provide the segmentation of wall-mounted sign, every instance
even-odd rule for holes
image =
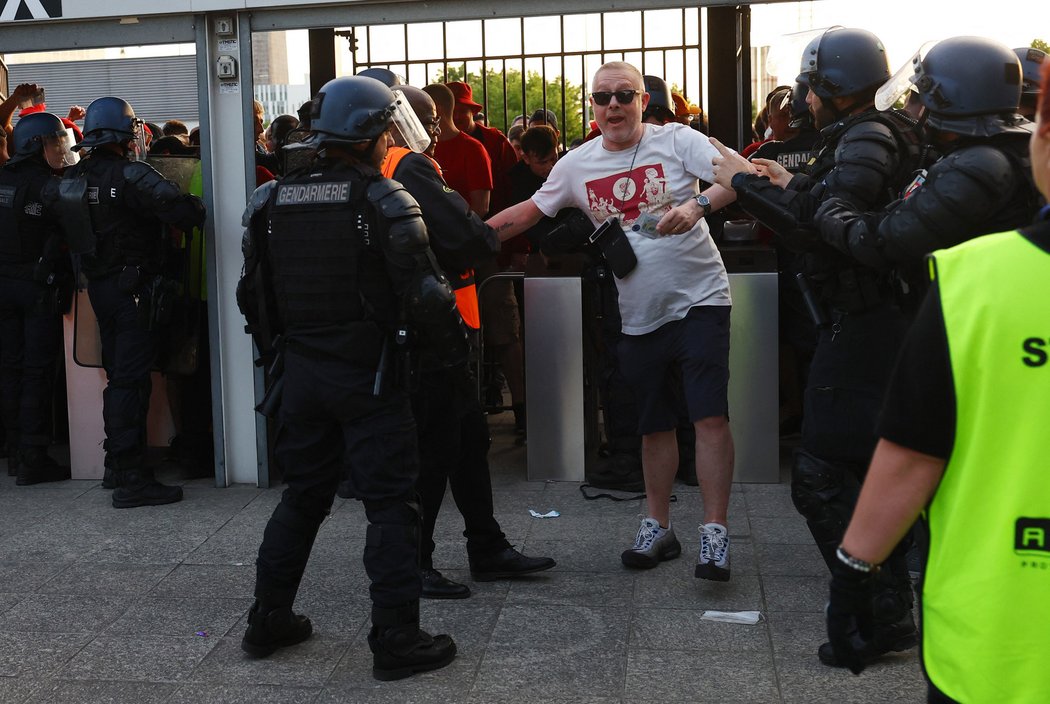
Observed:
[[[0,12],[0,21],[25,20],[43,20],[63,17],[63,0],[2,0],[3,8]]]
[[[161,2],[154,0],[109,0],[102,2],[95,0],[0,0],[0,24],[11,22],[38,22],[58,19],[65,20],[91,20],[116,19],[155,15],[180,15],[222,11],[235,11],[287,7],[287,0],[168,0]],[[354,5],[366,0],[296,0],[295,7],[329,5]]]

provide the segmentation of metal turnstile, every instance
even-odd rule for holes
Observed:
[[[524,281],[524,350],[526,374],[527,426],[527,476],[530,481],[554,480],[565,481],[583,481],[585,468],[585,426],[583,368],[582,299],[581,279],[574,277],[526,277]]]

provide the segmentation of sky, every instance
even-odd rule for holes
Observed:
[[[835,25],[864,28],[876,34],[886,47],[892,70],[899,68],[927,41],[962,35],[975,35],[994,39],[1012,48],[1028,46],[1035,37],[1050,42],[1050,0],[1005,0],[999,3],[976,4],[933,0],[882,0],[876,4],[851,0],[824,0],[816,2],[795,2],[752,6],[752,45],[785,45],[784,35],[792,32]]]
[[[1050,0],[1005,0],[995,5],[999,10],[993,13],[986,4],[979,11],[975,5],[937,0],[881,0],[877,4],[854,0],[819,0],[810,2],[767,3],[752,6],[752,46],[769,46],[772,59],[780,58],[781,72],[778,83],[792,82],[797,72],[803,41],[797,33],[837,25],[868,29],[880,37],[886,47],[892,71],[903,65],[924,42],[959,35],[976,35],[995,39],[1012,48],[1029,45],[1034,37],[1050,41]],[[557,51],[558,24],[556,19],[526,19],[528,52]],[[498,47],[499,54],[517,51],[519,23],[516,19],[487,21],[486,32],[489,45]],[[680,10],[649,12],[646,17],[646,39],[677,35],[681,22]],[[307,72],[306,32],[289,32],[289,70],[291,77]],[[476,30],[456,32],[454,26],[450,34],[456,37],[456,49],[467,54],[482,54],[482,46],[463,46],[479,35]],[[581,22],[578,31],[569,30],[582,43],[597,45],[597,24]],[[401,30],[392,28],[388,36],[392,44],[401,45]],[[423,42],[429,33],[421,31],[411,36],[413,42]],[[344,65],[350,66],[349,52],[343,50]],[[432,52],[440,55],[440,46],[436,42]],[[678,83],[674,76],[666,75],[669,82]],[[384,42],[377,36],[374,42],[378,46]]]
[[[797,73],[801,43],[797,33],[838,24],[868,29],[883,39],[893,71],[903,64],[925,41],[966,34],[989,37],[1012,47],[1028,46],[1034,37],[1050,41],[1050,0],[1004,0],[995,4],[978,5],[944,0],[880,0],[877,4],[858,0],[819,0],[811,2],[766,3],[752,6],[752,46],[767,46],[783,72],[778,82],[790,82]],[[526,24],[528,52],[558,51],[559,24],[557,18],[528,18]],[[512,18],[486,21],[487,42],[494,53],[511,53],[518,50],[520,21]],[[645,30],[647,44],[662,39],[680,37],[681,11],[647,11]],[[304,84],[308,65],[306,30],[288,32],[290,82]],[[598,24],[579,16],[566,16],[566,26],[578,48],[597,47]],[[109,58],[193,52],[193,45],[168,45],[164,46],[115,48],[109,51]],[[483,51],[476,30],[477,22],[463,23],[465,31],[457,32],[456,22],[452,27],[456,50],[480,55]],[[49,52],[50,56],[32,55],[7,56],[8,62],[72,59],[66,52]],[[637,44],[631,33],[640,36],[640,28],[617,26],[618,33]],[[415,30],[410,39],[416,44],[434,34],[425,27]],[[393,27],[388,34],[395,44],[401,42],[402,31]],[[672,75],[664,75],[671,83],[682,84]],[[348,51],[343,50],[345,65],[350,66]],[[434,45],[432,53],[440,55],[440,45]],[[556,69],[557,61],[547,65]],[[347,42],[338,40],[341,49]],[[637,12],[624,17],[638,17]]]

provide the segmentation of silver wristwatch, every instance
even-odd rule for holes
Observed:
[[[712,210],[711,203],[707,196],[702,193],[695,196],[694,197],[695,202],[703,209],[703,216],[706,217],[710,214]]]

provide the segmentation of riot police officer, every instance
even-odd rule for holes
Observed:
[[[1043,50],[1032,47],[1023,47],[1012,49],[1021,62],[1022,67],[1023,81],[1022,97],[1019,105],[1018,112],[1028,119],[1035,121],[1036,108],[1040,93],[1041,78],[1040,73],[1047,56]]]
[[[470,588],[445,577],[433,566],[434,530],[446,489],[450,485],[457,508],[463,516],[471,573],[476,582],[515,577],[555,567],[553,558],[525,556],[511,546],[494,515],[491,481],[487,456],[490,445],[489,429],[477,393],[477,380],[468,363],[468,348],[462,347],[462,358],[422,356],[419,382],[410,399],[418,429],[421,465],[417,486],[423,509],[421,552],[422,597],[447,599],[470,597]],[[429,133],[427,150],[421,154],[415,153],[398,138],[382,167],[383,173],[401,183],[420,205],[435,256],[454,283],[458,310],[468,327],[476,332],[480,325],[473,267],[489,259],[499,248],[498,237],[443,180],[438,164],[429,155],[436,143],[438,120],[434,102],[427,93],[415,87],[398,85],[392,89],[408,103]]]
[[[89,104],[85,117],[84,138],[75,148],[91,150],[85,158],[66,171],[60,189],[59,203],[71,251],[79,256],[80,268],[88,280],[88,294],[99,324],[107,385],[103,393],[104,444],[107,488],[114,488],[112,503],[116,509],[165,504],[182,500],[182,488],[159,484],[145,461],[147,415],[151,390],[150,374],[156,357],[159,334],[168,322],[177,285],[164,275],[171,248],[167,224],[186,230],[203,225],[205,214],[200,198],[181,193],[179,187],[138,158],[146,156],[141,122],[128,102],[116,97],[102,97]]]
[[[715,179],[723,185],[733,184],[741,206],[777,233],[781,243],[799,253],[800,282],[819,331],[803,399],[802,444],[795,456],[792,477],[792,499],[803,516],[830,570],[836,563],[835,551],[841,540],[876,441],[875,423],[891,365],[905,328],[905,319],[896,303],[888,277],[822,242],[822,226],[812,219],[821,202],[836,196],[863,210],[885,206],[911,176],[920,147],[913,121],[898,112],[879,112],[874,105],[875,92],[891,77],[885,51],[880,39],[865,30],[834,27],[814,38],[805,49],[797,81],[809,87],[808,102],[821,136],[815,157],[803,174],[791,175],[785,168],[768,165],[760,175],[757,168],[724,148]],[[871,595],[876,627],[862,655],[871,660],[889,651],[912,648],[918,640],[912,613],[913,596],[905,559],[907,544],[900,545],[888,561]],[[840,665],[827,642],[817,650],[822,663]]]
[[[54,172],[76,163],[77,155],[71,149],[74,140],[57,115],[36,112],[21,119],[13,131],[14,155],[0,171],[0,337],[3,341],[1,396],[4,422],[9,434],[9,471],[16,471],[19,486],[70,478],[69,468],[60,466],[48,454],[52,380],[61,348],[61,314],[70,300],[72,277],[62,239],[56,212],[44,206],[43,192],[59,180]]]
[[[934,250],[950,247],[985,233],[1004,231],[1030,223],[1041,199],[1031,178],[1029,143],[1033,124],[1016,113],[1022,93],[1022,67],[1013,50],[982,37],[956,37],[941,41],[912,58],[880,92],[879,100],[889,106],[914,85],[924,106],[929,139],[941,157],[927,171],[922,169],[900,198],[879,211],[865,213],[837,197],[824,202],[815,217],[825,242],[872,268],[895,269],[909,293],[920,294],[927,276],[923,257]],[[908,299],[918,303],[917,294]]]
[[[349,490],[363,503],[369,521],[363,562],[371,580],[372,626],[368,636],[376,679],[391,680],[446,666],[455,657],[456,647],[449,635],[431,636],[419,628],[420,573],[418,568],[420,507],[414,488],[419,466],[416,431],[407,392],[415,348],[457,359],[466,344],[453,293],[434,261],[418,205],[399,183],[382,177],[379,168],[391,143],[391,129],[424,132],[408,105],[399,105],[388,88],[373,78],[354,76],[328,81],[313,101],[311,140],[319,149],[313,163],[257,190],[246,214],[245,273],[237,293],[259,348],[270,347],[265,330],[281,334],[275,346],[285,381],[274,453],[288,485],[266,528],[257,561],[256,599],[241,647],[253,657],[263,657],[311,636],[311,621],[291,610],[316,534],[333,502],[344,461],[350,466]]]
[[[642,115],[643,122],[662,125],[678,121],[675,116],[675,108],[670,90],[662,78],[651,75],[643,75],[643,84],[649,96],[649,101]]]

